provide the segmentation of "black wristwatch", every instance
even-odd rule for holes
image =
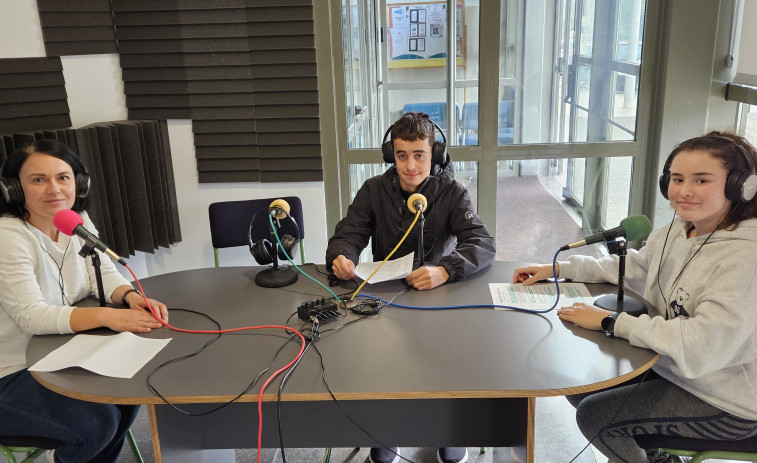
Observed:
[[[608,337],[614,337],[614,328],[616,320],[620,312],[613,312],[601,320],[601,325],[602,329]]]

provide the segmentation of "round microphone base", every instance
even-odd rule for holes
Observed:
[[[625,295],[623,296],[622,307],[619,307],[618,300],[618,296],[615,294],[607,294],[597,297],[594,301],[594,305],[615,312],[625,312],[632,316],[636,317],[647,313],[647,309],[643,302],[638,299]]]
[[[291,267],[287,268],[278,267],[276,268],[270,267],[258,273],[255,278],[255,282],[258,286],[272,288],[284,287],[295,283],[298,279],[298,275],[297,270]]]

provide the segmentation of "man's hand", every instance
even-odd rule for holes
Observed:
[[[449,279],[449,275],[445,268],[441,266],[423,266],[411,272],[406,278],[406,282],[411,286],[418,290],[427,290],[432,289],[444,283]]]
[[[347,258],[343,255],[339,255],[333,260],[332,267],[333,272],[336,277],[342,280],[349,280],[354,278],[357,276],[354,274],[355,264],[351,260]]]

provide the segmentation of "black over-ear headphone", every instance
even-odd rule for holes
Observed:
[[[708,137],[726,140],[736,146],[738,150],[746,161],[748,169],[736,169],[729,173],[726,181],[725,190],[725,194],[726,198],[735,203],[746,202],[752,200],[757,192],[757,175],[755,171],[755,165],[751,156],[744,147],[732,139],[724,136],[713,135]],[[670,169],[670,165],[667,160],[663,172],[659,179],[659,185],[661,193],[665,199],[669,199],[668,194],[668,188],[671,178]]]
[[[255,219],[259,212],[264,210],[268,213],[277,213],[273,220],[279,220],[287,216],[297,231],[299,237],[299,228],[294,218],[285,209],[271,205],[273,206],[256,211],[250,223],[248,231],[248,240],[250,252],[257,263],[261,265],[266,265],[274,262],[274,256],[276,253],[279,260],[287,261],[287,254],[292,260],[296,256],[299,239],[288,234],[281,235],[279,236],[283,249],[268,239],[259,239],[253,243],[252,234]]]
[[[431,160],[432,164],[442,166],[442,167],[446,164],[447,154],[447,141],[443,130],[435,123],[429,119],[429,121],[442,136],[443,142],[439,142],[435,138],[432,148]],[[393,164],[395,161],[393,145],[393,142],[388,138],[394,126],[394,124],[388,128],[384,135],[381,148],[384,162]]]
[[[4,199],[8,205],[12,205],[17,204],[22,206],[25,201],[24,194],[20,182],[17,178],[4,176],[0,178],[0,190]],[[85,198],[88,194],[90,186],[90,175],[86,172],[75,173],[76,193],[77,198]],[[0,176],[5,170],[5,162],[0,167]]]

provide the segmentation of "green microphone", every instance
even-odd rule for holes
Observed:
[[[582,240],[561,247],[559,251],[563,251],[599,242],[614,240],[619,237],[625,237],[628,241],[646,238],[652,230],[652,226],[650,221],[645,215],[637,215],[625,218],[621,221],[620,226],[592,235]]]

